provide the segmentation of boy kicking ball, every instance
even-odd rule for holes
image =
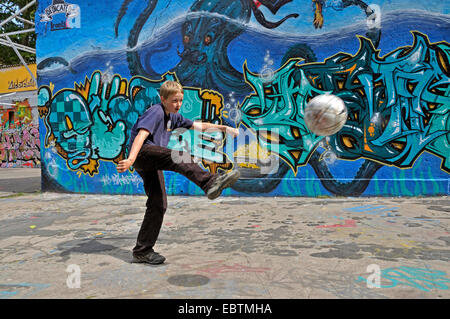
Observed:
[[[173,171],[182,174],[201,188],[210,200],[220,196],[224,189],[233,185],[239,179],[240,173],[235,170],[225,174],[213,174],[202,169],[190,156],[181,158],[190,158],[190,161],[174,161],[172,157],[172,151],[167,147],[172,131],[177,128],[183,128],[201,131],[216,129],[235,137],[239,135],[239,129],[205,122],[194,122],[178,113],[181,107],[183,99],[183,87],[176,81],[165,81],[160,88],[161,103],[152,106],[138,118],[130,133],[129,148],[129,157],[119,162],[116,170],[120,173],[125,172],[133,165],[136,171],[143,178],[144,189],[147,196],[146,209],[143,221],[137,237],[137,242],[132,252],[133,256],[133,262],[139,263],[160,264],[164,262],[166,258],[153,250],[160,231],[167,206],[167,199],[163,170]]]

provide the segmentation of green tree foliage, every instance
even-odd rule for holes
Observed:
[[[31,0],[0,0],[0,21],[7,19],[12,14],[24,7]],[[12,48],[0,44],[0,66],[7,66],[19,64],[21,63],[19,58]],[[36,44],[36,34],[33,32],[24,33],[15,35],[10,35],[11,40],[16,43],[24,45],[28,47],[35,48]],[[31,29],[35,27],[31,24],[14,19],[0,27],[0,33],[3,33],[17,31],[25,29]],[[20,14],[20,17],[30,21],[34,22],[36,9],[36,3]],[[31,63],[36,61],[36,57],[35,54],[19,50],[22,56],[27,63]],[[7,38],[0,37],[2,40]]]

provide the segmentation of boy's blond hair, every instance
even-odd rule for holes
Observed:
[[[161,85],[160,90],[160,96],[164,98],[165,99],[167,99],[170,95],[178,93],[182,93],[183,95],[183,88],[179,82],[168,80]]]

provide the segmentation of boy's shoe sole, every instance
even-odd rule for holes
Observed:
[[[166,258],[158,253],[156,252],[150,252],[149,254],[142,256],[133,255],[132,263],[145,263],[149,264],[156,265],[164,263],[164,262]]]
[[[238,180],[240,176],[240,172],[236,170],[233,171],[219,176],[218,176],[209,190],[208,189],[207,195],[208,199],[212,200],[215,199],[220,196],[223,190],[224,189],[231,186],[232,185]]]

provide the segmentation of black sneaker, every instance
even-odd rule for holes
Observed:
[[[223,190],[224,189],[231,186],[238,180],[240,176],[240,172],[236,170],[234,170],[229,173],[223,174],[218,176],[213,182],[211,186],[208,190],[206,194],[208,198],[208,199],[212,200],[220,196]]]
[[[133,255],[133,258],[132,263],[146,263],[154,265],[163,264],[166,258],[158,253],[153,251],[145,255]]]

